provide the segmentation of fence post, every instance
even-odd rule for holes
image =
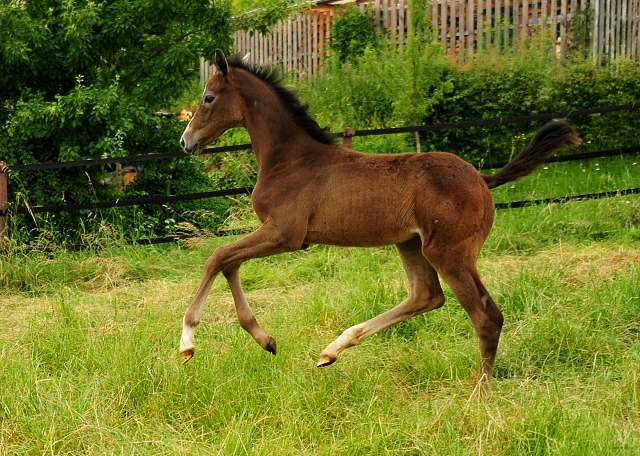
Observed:
[[[7,177],[7,170],[8,168],[5,162],[0,162],[0,252],[5,252],[5,244],[8,239],[7,213],[8,207],[8,200]]]
[[[355,134],[355,130],[354,130],[350,128],[345,128],[343,131],[342,143],[342,147],[351,149],[352,147],[352,139],[351,139]]]
[[[121,163],[116,163],[115,166],[115,176],[116,188],[118,191],[122,191],[124,186],[123,184],[122,167]]]

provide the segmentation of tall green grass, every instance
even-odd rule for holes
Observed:
[[[244,270],[249,297],[262,325],[278,338],[280,351],[276,358],[261,350],[237,324],[225,285],[217,282],[198,334],[198,357],[184,367],[179,364],[175,345],[180,333],[180,316],[188,302],[184,289],[195,290],[198,273],[128,283],[101,292],[83,293],[68,289],[29,299],[13,292],[3,302],[0,414],[1,444],[5,454],[116,454],[136,452],[146,454],[582,454],[634,454],[638,448],[639,411],[637,398],[639,270],[632,261],[620,264],[611,275],[602,275],[595,260],[587,272],[590,281],[576,280],[575,271],[550,263],[549,257],[587,255],[590,248],[561,253],[554,247],[541,257],[485,256],[480,268],[491,273],[485,279],[507,318],[490,402],[480,402],[473,394],[472,372],[476,364],[476,339],[469,321],[447,291],[449,302],[443,309],[407,321],[346,352],[336,365],[319,371],[313,364],[323,347],[343,329],[391,307],[406,294],[400,263],[392,248],[359,250],[313,247],[311,251],[251,262]],[[604,245],[591,259],[606,262],[615,249]],[[221,241],[211,241],[200,247],[210,250]],[[193,252],[174,252],[180,261]]]
[[[478,264],[486,284],[506,317],[490,399],[483,402],[474,391],[473,375],[477,362],[477,340],[468,318],[445,285],[445,307],[403,322],[346,351],[335,365],[319,370],[314,365],[322,349],[346,328],[391,308],[407,296],[407,282],[394,247],[355,250],[312,245],[308,250],[250,261],[240,269],[244,287],[261,326],[278,340],[278,356],[273,356],[259,348],[239,326],[228,287],[221,276],[215,283],[196,336],[196,358],[183,367],[177,352],[182,316],[197,287],[204,261],[215,248],[237,238],[203,238],[175,246],[130,246],[117,242],[94,251],[34,253],[12,252],[12,256],[0,258],[0,455],[82,454],[358,455],[363,454],[446,455],[615,455],[640,453],[640,319],[640,196],[625,197],[497,211],[494,227]],[[514,186],[495,190],[495,201],[556,196],[637,185],[633,158],[600,160],[590,164],[552,164]],[[254,224],[248,215],[236,223]],[[569,180],[555,186],[558,176]],[[583,175],[593,176],[583,187]]]

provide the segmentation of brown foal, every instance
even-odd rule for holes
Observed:
[[[333,136],[319,126],[293,94],[281,85],[282,76],[274,69],[249,65],[236,55],[227,59],[221,51],[216,51],[215,61],[218,71],[206,85],[199,108],[182,136],[181,145],[188,154],[197,154],[231,127],[245,127],[250,135],[259,169],[258,178],[252,196],[253,208],[263,225],[255,232],[235,242],[217,249],[205,263],[203,277],[196,294],[184,317],[180,350],[184,363],[193,357],[194,351],[194,334],[212,283],[220,272],[227,278],[234,300],[240,325],[267,351],[276,354],[276,341],[259,326],[243,292],[239,276],[239,267],[245,260],[299,250],[311,244],[368,247],[396,244],[409,281],[409,297],[397,306],[372,319],[347,329],[322,352],[317,366],[325,366],[334,362],[343,350],[390,326],[416,315],[441,307],[445,300],[438,276],[446,282],[470,317],[480,342],[480,360],[479,379],[484,379],[485,390],[492,375],[503,319],[502,314],[480,280],[476,261],[493,224],[494,204],[489,189],[529,174],[556,150],[578,144],[579,140],[572,127],[562,122],[550,122],[539,131],[527,148],[499,172],[491,176],[483,175],[468,163],[449,153],[370,155],[335,146]]]

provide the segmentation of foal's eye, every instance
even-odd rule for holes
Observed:
[[[212,95],[208,95],[204,97],[204,102],[208,104],[212,103],[215,99],[216,98]]]

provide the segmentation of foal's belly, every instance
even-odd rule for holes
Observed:
[[[344,231],[340,232],[331,230],[323,231],[309,230],[303,244],[317,244],[332,245],[344,247],[376,247],[401,243],[419,235],[419,230],[416,229],[412,231],[396,232],[384,232],[372,230],[352,231]]]
[[[397,192],[389,191],[369,191],[329,196],[316,206],[308,221],[307,232],[304,243],[344,246],[354,246],[369,247],[393,244],[403,242],[415,236],[419,233],[416,221],[412,198],[408,195],[400,196]]]

